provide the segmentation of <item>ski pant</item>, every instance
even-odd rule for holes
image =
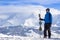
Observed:
[[[45,23],[44,26],[44,37],[46,37],[47,35],[47,31],[48,33],[48,37],[50,38],[51,36],[51,32],[50,27],[51,29],[51,23]]]

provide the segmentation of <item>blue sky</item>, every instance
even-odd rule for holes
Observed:
[[[4,6],[11,5],[21,5],[19,6],[24,5],[37,5],[35,6],[40,5],[47,7],[51,8],[49,7],[53,8],[58,9],[60,10],[60,0],[0,0],[0,6]]]
[[[60,3],[55,3],[53,4],[48,5],[44,5],[42,6],[53,8],[60,10]]]

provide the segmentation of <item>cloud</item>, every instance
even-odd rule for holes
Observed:
[[[40,13],[42,16],[44,16],[43,14],[45,14],[46,12],[45,12],[46,7],[43,7],[43,6],[26,5],[26,6],[14,6],[14,5],[9,5],[9,6],[0,6],[0,14],[4,14],[7,13],[8,14],[9,13],[9,14],[12,14],[12,13],[17,13],[17,14],[20,14],[23,15],[24,14],[25,17],[26,17],[30,15],[33,13],[34,15],[38,15]],[[54,8],[50,8],[51,9],[51,12],[53,15],[60,14],[60,10],[54,9]],[[22,14],[22,13],[24,13]],[[28,15],[26,16],[26,15]]]
[[[16,6],[10,5],[12,6],[0,6],[0,14],[9,13],[10,14],[11,13],[15,13],[19,14],[19,12],[22,16],[24,14],[25,17],[29,16],[30,14],[34,13],[35,15],[39,13],[41,12],[39,11],[43,12],[43,10],[45,12],[45,7],[41,6],[35,6],[31,5],[27,6]],[[22,15],[22,13],[23,13],[23,14]],[[26,16],[26,15],[27,15],[28,16]],[[43,14],[44,14],[44,13],[43,13]]]
[[[10,16],[7,15],[0,15],[0,19],[6,19]]]

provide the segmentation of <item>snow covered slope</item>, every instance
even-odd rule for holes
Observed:
[[[60,40],[60,32],[59,34],[60,30],[59,29],[60,27],[52,27],[52,31],[51,29],[52,33],[52,35],[51,39],[45,38],[43,38],[43,30],[41,31],[38,30],[38,26],[36,27],[29,27],[18,25],[20,26],[12,26],[0,28],[0,38],[2,39],[6,39],[11,40],[9,39],[14,40]]]

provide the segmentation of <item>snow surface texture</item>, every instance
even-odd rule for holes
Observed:
[[[59,20],[60,16],[60,11],[59,11],[56,9],[51,8],[51,12],[53,16],[53,21],[51,29],[52,35],[51,39],[45,38],[43,38],[43,30],[41,31],[37,30],[39,29],[39,23],[38,14],[40,13],[42,18],[44,18],[45,12],[45,10],[46,8],[42,6],[6,6],[8,7],[4,6],[6,7],[0,7],[0,9],[2,9],[0,13],[0,40],[60,40],[60,21],[59,23],[60,19]],[[44,24],[43,26],[44,22],[42,22],[42,29],[44,29]]]
[[[59,33],[60,35],[59,31],[60,27],[54,27],[54,29],[52,28],[51,32],[52,30],[52,35],[51,39],[45,38],[43,38],[43,30],[41,31],[39,31],[37,27],[29,27],[17,26],[12,26],[8,27],[0,28],[0,37],[1,35],[0,39],[3,40],[1,39],[10,40],[60,40],[60,36]]]

